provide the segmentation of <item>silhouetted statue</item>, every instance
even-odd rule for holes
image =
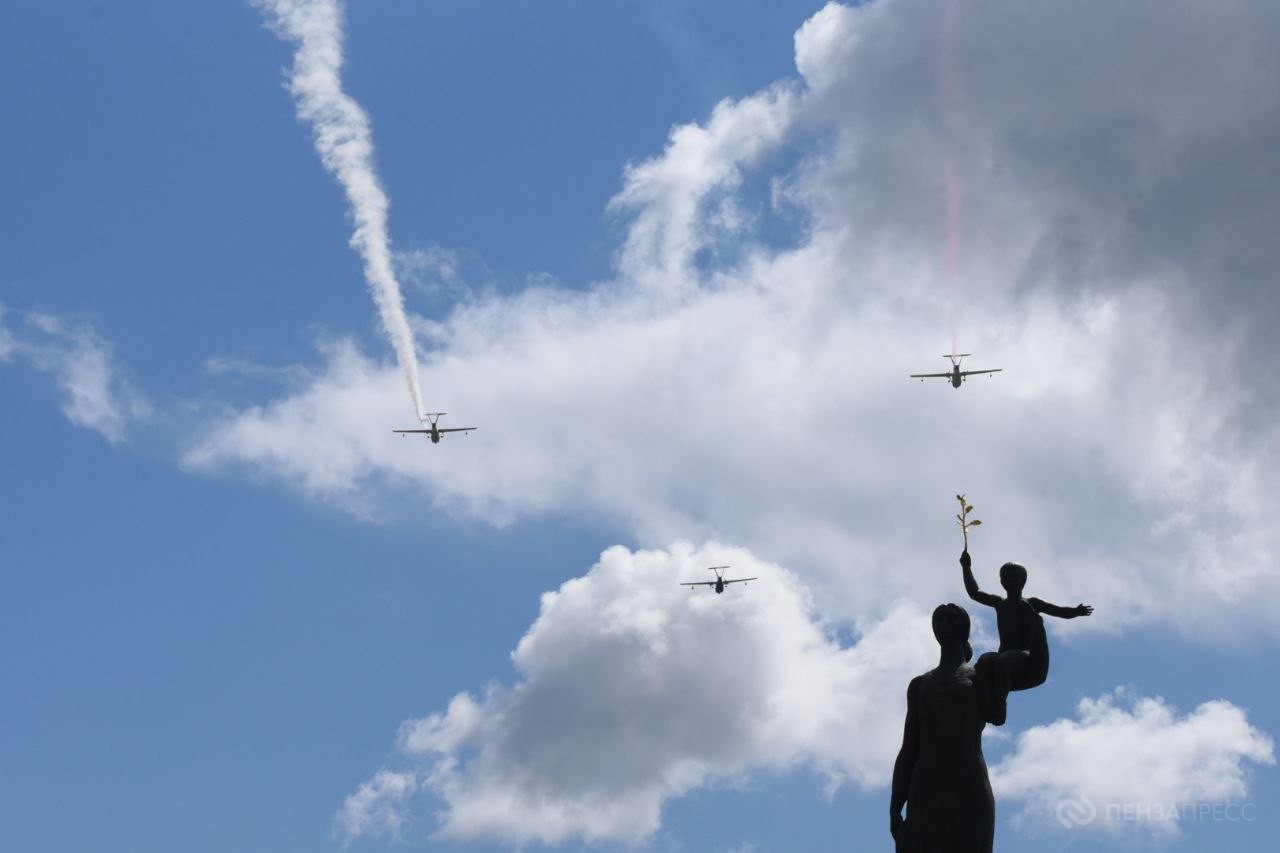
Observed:
[[[909,683],[903,741],[893,772],[890,827],[898,853],[991,853],[994,834],[994,802],[981,745],[982,732],[987,723],[1004,724],[1008,677],[1005,664],[997,653],[984,653],[973,667],[966,664],[972,656],[969,615],[959,604],[943,604],[935,609],[932,619],[933,632],[941,647],[938,667],[915,678]]]
[[[1017,563],[1005,563],[1000,570],[1000,582],[1007,594],[1005,598],[981,591],[972,573],[970,556],[966,549],[960,557],[966,591],[971,599],[995,609],[1000,642],[999,655],[1009,677],[1008,690],[1023,690],[1042,685],[1047,677],[1049,662],[1047,639],[1041,614],[1065,618],[1091,615],[1093,608],[1082,603],[1075,607],[1063,607],[1035,598],[1022,599],[1022,591],[1027,581],[1027,570]]]

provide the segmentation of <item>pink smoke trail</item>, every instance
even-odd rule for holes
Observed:
[[[940,65],[944,114],[945,150],[945,225],[944,278],[947,297],[952,355],[957,352],[958,329],[962,306],[959,277],[963,239],[963,189],[953,155],[959,120],[960,85],[954,62],[954,45],[956,21],[959,9],[959,0],[944,0],[944,21]]]
[[[951,337],[952,355],[957,352],[958,327],[961,309],[961,297],[958,277],[963,233],[962,228],[963,198],[959,179],[953,163],[949,157],[945,165],[946,203],[946,224],[945,277],[949,306],[949,322]]]

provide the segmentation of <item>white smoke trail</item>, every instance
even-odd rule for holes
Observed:
[[[415,347],[392,262],[387,223],[388,200],[374,168],[372,134],[368,118],[361,106],[343,91],[340,70],[343,59],[342,0],[250,0],[272,16],[273,30],[297,46],[288,86],[296,100],[298,117],[314,126],[315,146],[325,167],[334,175],[345,191],[355,225],[351,242],[364,260],[364,272],[385,328],[395,349],[419,419],[423,411]]]

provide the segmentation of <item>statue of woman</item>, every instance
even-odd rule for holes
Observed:
[[[932,617],[933,632],[941,647],[938,667],[913,679],[909,684],[903,742],[894,768],[890,809],[890,827],[898,853],[991,853],[995,826],[994,802],[981,745],[982,732],[986,724],[1003,725],[1010,678],[1006,665],[995,652],[984,654],[973,668],[967,664],[973,653],[969,643],[970,621],[967,612],[956,603],[937,606]],[[1033,655],[1044,651],[1043,643],[1032,649]]]

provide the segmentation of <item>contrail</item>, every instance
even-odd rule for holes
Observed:
[[[295,44],[294,64],[289,74],[289,88],[296,101],[298,117],[313,126],[316,149],[326,169],[333,174],[345,191],[355,227],[351,242],[364,260],[364,272],[385,329],[395,349],[419,419],[423,410],[415,347],[392,262],[388,229],[388,200],[374,168],[372,134],[368,117],[360,105],[343,91],[340,70],[343,59],[343,13],[341,0],[250,0],[271,16],[271,24],[278,36]]]

